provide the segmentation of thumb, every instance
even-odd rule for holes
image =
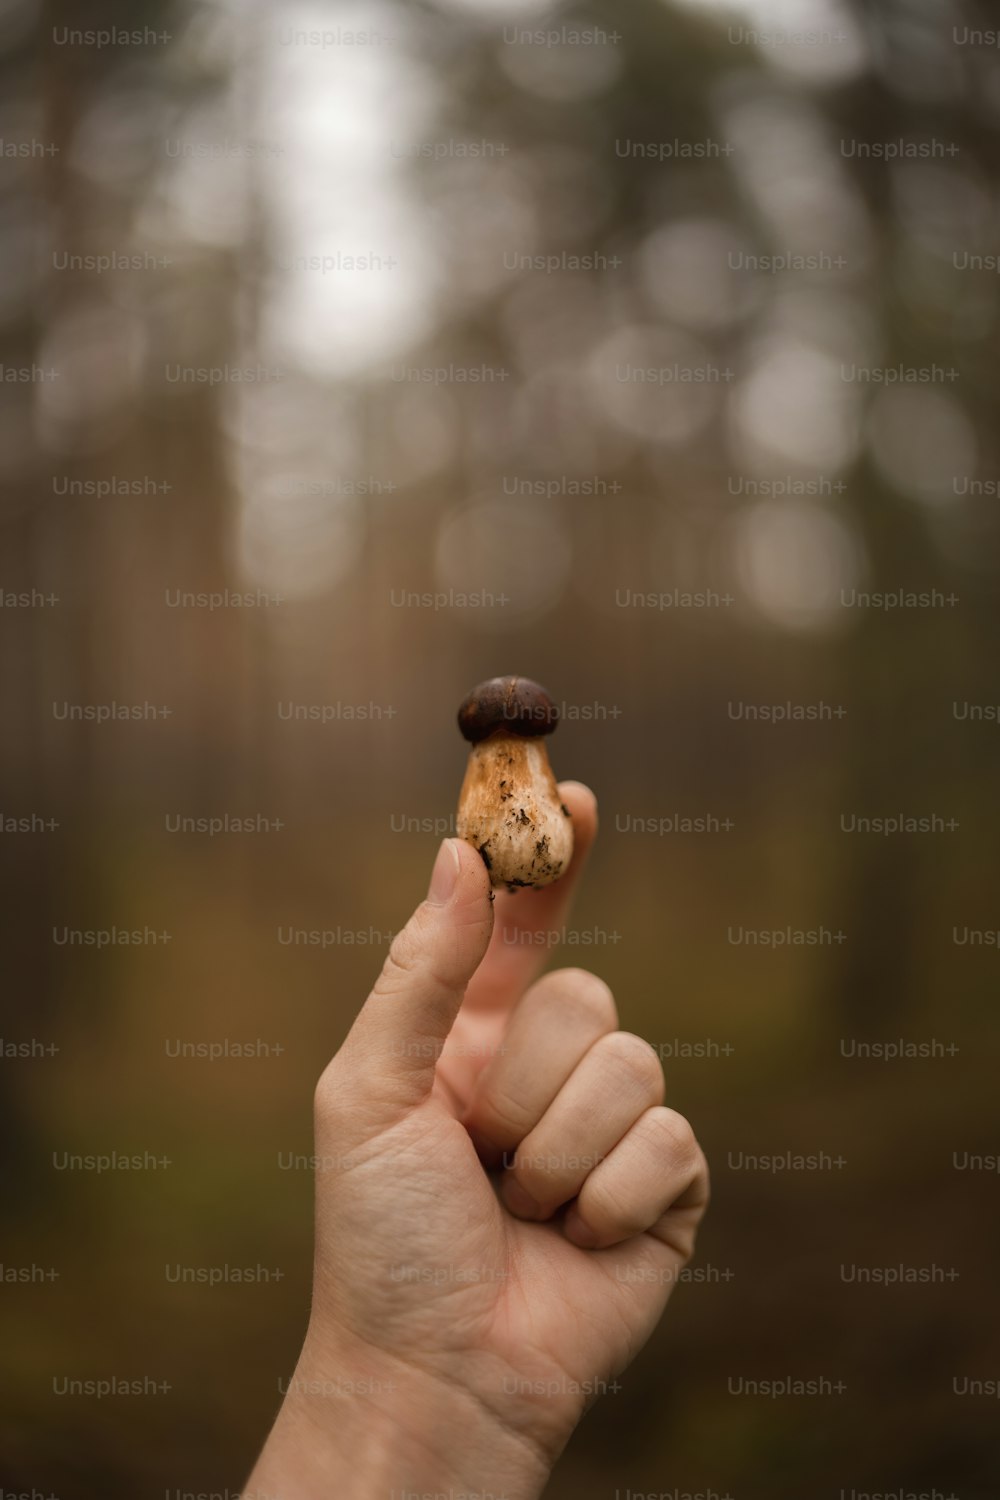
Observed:
[[[365,1110],[410,1108],[430,1096],[436,1063],[460,1008],[467,985],[485,955],[494,926],[488,871],[478,853],[462,839],[445,839],[437,855],[427,896],[395,938],[381,972],[333,1065],[343,1085]]]

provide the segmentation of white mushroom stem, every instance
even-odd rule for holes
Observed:
[[[457,822],[457,835],[477,847],[488,867],[493,885],[511,888],[546,886],[563,876],[574,850],[571,815],[561,802],[543,739],[496,733],[472,746],[460,795]]]

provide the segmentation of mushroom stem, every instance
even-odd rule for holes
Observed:
[[[555,727],[556,710],[542,690],[525,679],[508,678],[481,685],[467,700],[459,717],[466,737],[473,741],[459,800],[457,834],[475,846],[489,869],[492,885],[513,889],[547,886],[564,874],[573,853],[573,832],[570,814],[561,801],[543,737]]]

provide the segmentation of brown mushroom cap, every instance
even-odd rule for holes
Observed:
[[[463,736],[473,744],[497,733],[534,737],[551,734],[557,726],[558,710],[546,691],[536,682],[520,676],[502,676],[480,683],[464,700],[458,712],[458,723]]]

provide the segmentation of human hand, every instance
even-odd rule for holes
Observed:
[[[686,1120],[663,1106],[663,1077],[655,1051],[637,1037],[618,1031],[615,1003],[604,982],[578,968],[556,971],[532,984],[560,927],[596,828],[595,800],[585,787],[567,782],[559,789],[574,817],[576,854],[565,879],[541,891],[490,897],[488,874],[475,849],[451,838],[440,849],[427,898],[395,940],[385,966],[346,1040],[323,1074],[316,1091],[317,1215],[313,1306],[307,1337],[286,1403],[250,1483],[283,1496],[373,1495],[399,1488],[469,1491],[517,1499],[536,1495],[588,1402],[631,1360],[653,1330],[692,1244],[709,1195],[705,1161]]]

